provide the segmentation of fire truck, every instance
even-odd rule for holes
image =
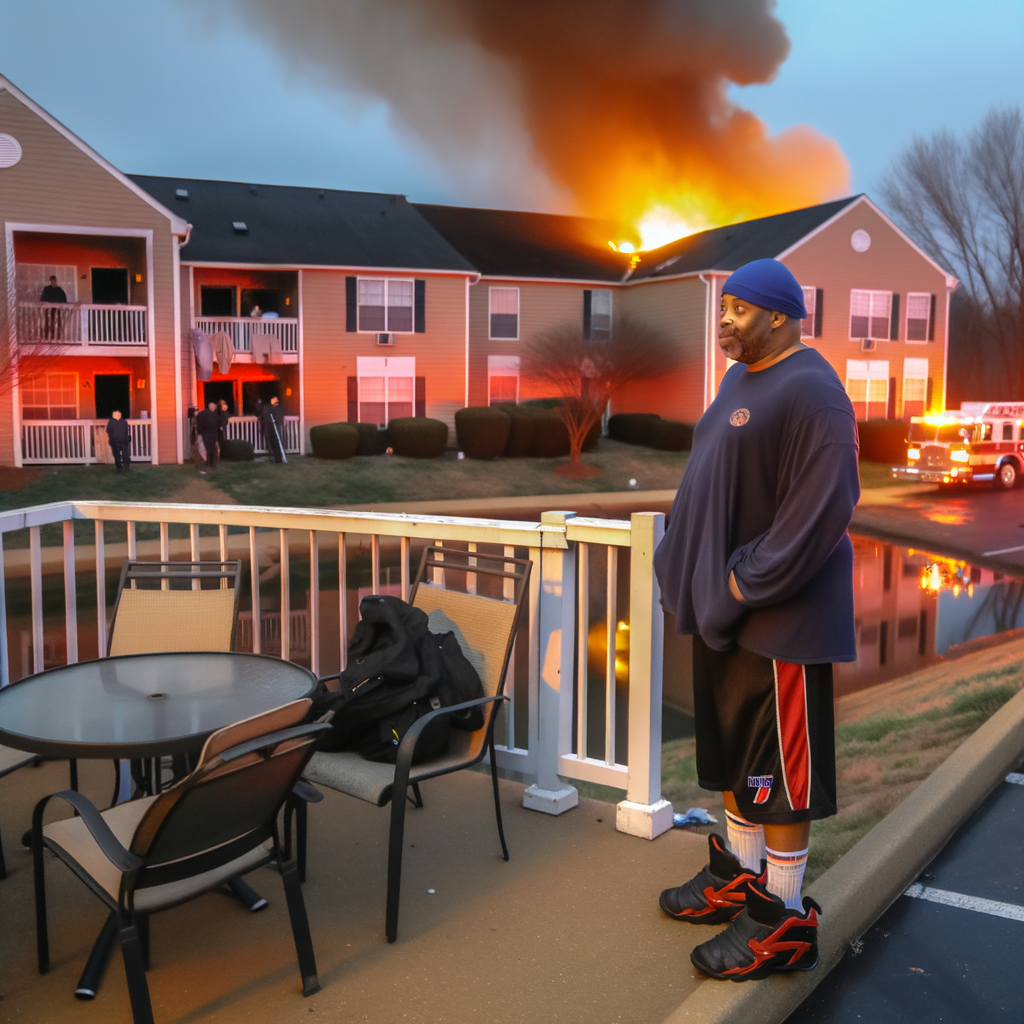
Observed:
[[[911,418],[908,432],[906,465],[892,468],[894,478],[951,485],[988,482],[997,490],[1011,490],[1024,473],[1024,438],[1021,433],[1024,422],[1024,403],[974,403],[963,403],[960,410],[939,412]]]

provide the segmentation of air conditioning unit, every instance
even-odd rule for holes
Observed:
[[[862,339],[861,344],[861,351],[872,351],[876,349],[876,339]]]
[[[393,333],[380,333],[376,335],[376,344],[381,345],[394,346],[396,343],[396,335]]]

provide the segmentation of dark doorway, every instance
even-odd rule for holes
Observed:
[[[91,268],[92,294],[92,303],[102,305],[126,305],[130,304],[128,272],[127,268]]]
[[[115,410],[120,411],[124,418],[129,418],[131,411],[131,380],[129,374],[96,374],[94,378],[94,386],[96,413],[96,419],[109,419]]]
[[[214,402],[226,401],[231,415],[235,415],[234,387],[232,381],[213,381],[203,383],[204,393],[203,397],[204,405]]]
[[[201,316],[206,317],[235,317],[235,299],[236,289],[232,287],[201,287]]]
[[[276,380],[269,381],[251,381],[243,382],[242,388],[243,400],[243,415],[257,415],[257,400],[261,400],[265,404],[269,403],[270,398],[277,396],[280,400],[280,382]]]
[[[241,289],[241,317],[249,316],[254,306],[258,306],[263,313],[279,313],[279,294],[278,290],[262,289]]]

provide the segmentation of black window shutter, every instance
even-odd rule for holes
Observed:
[[[347,395],[348,413],[347,418],[348,422],[353,423],[358,422],[358,380],[356,376],[347,376]]]
[[[931,293],[930,309],[927,340],[930,342],[934,342],[934,333],[936,306],[936,295]]]
[[[890,327],[890,341],[899,341],[899,322],[900,300],[900,294],[895,292],[892,296],[891,316]]]
[[[346,332],[357,332],[358,315],[357,278],[354,276],[346,276]]]
[[[932,409],[933,389],[933,378],[927,378],[926,395],[926,411],[931,410]]]
[[[414,283],[414,333],[425,333],[425,280],[420,279],[416,279]]]
[[[583,293],[583,332],[585,340],[591,340],[591,323],[592,291],[589,289],[585,289]]]
[[[414,384],[414,416],[419,417],[426,417],[425,377],[415,377]]]
[[[822,337],[823,307],[823,289],[817,287],[815,297],[814,327],[813,330],[814,337]]]
[[[895,419],[896,399],[896,378],[892,376],[889,380],[889,388],[886,415],[886,419]]]

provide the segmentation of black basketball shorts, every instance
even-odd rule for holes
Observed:
[[[725,652],[714,651],[697,634],[693,638],[693,672],[697,773],[700,787],[734,794],[740,813],[751,822],[763,824],[786,824],[828,817],[836,813],[835,754],[832,664],[803,665],[777,661],[737,647]]]

